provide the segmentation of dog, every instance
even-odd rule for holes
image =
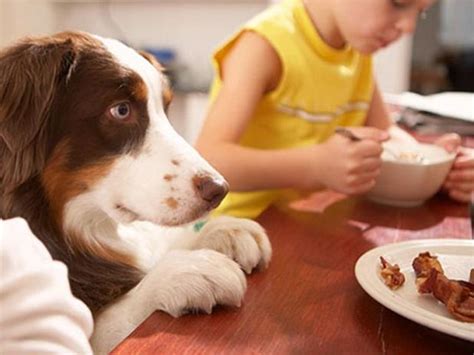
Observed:
[[[54,258],[67,264],[72,293],[85,302],[94,314],[94,332],[90,341],[95,353],[107,353],[153,312],[159,309],[175,317],[196,309],[209,313],[216,304],[240,306],[246,287],[245,272],[266,268],[271,258],[272,249],[264,229],[254,221],[224,216],[209,219],[198,233],[190,223],[204,217],[221,202],[228,189],[225,179],[173,130],[165,114],[173,96],[163,68],[152,56],[136,51],[119,41],[81,32],[64,32],[53,35],[22,40],[0,51],[0,218],[23,217]]]

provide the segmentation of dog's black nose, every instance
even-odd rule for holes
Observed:
[[[202,199],[209,203],[210,207],[213,208],[217,207],[222,200],[228,192],[228,183],[222,180],[218,181],[214,180],[213,178],[207,175],[194,176],[193,181],[194,187],[197,192]]]

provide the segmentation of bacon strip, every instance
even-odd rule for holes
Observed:
[[[455,280],[451,280],[446,277],[442,268],[436,256],[432,256],[428,252],[421,253],[413,261],[413,265],[417,278],[416,283],[419,293],[426,294],[433,294],[434,297],[446,305],[449,312],[456,318],[465,322],[474,322],[474,284],[466,281]]]

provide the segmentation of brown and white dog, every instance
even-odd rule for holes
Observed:
[[[253,221],[228,217],[213,218],[197,233],[185,224],[205,215],[221,201],[227,191],[226,181],[180,137],[172,129],[165,112],[171,98],[161,67],[152,57],[139,53],[118,41],[78,32],[65,32],[50,36],[26,39],[0,51],[0,218],[23,217],[55,258],[67,264],[72,291],[89,306],[95,316],[95,329],[91,342],[95,351],[101,353],[109,351],[156,309],[177,316],[195,308],[209,313],[215,304],[239,306],[247,285],[242,269],[249,273],[256,267],[266,267],[271,257],[271,246],[263,229]]]

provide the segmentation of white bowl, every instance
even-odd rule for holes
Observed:
[[[416,206],[420,205],[433,196],[441,187],[452,166],[455,157],[455,153],[449,153],[441,147],[430,144],[419,144],[406,149],[398,148],[398,152],[410,154],[415,154],[424,158],[420,161],[412,160],[401,160],[394,157],[386,151],[382,154],[382,163],[381,172],[377,179],[374,188],[368,193],[367,197],[372,200],[379,203],[397,206],[408,207]]]

